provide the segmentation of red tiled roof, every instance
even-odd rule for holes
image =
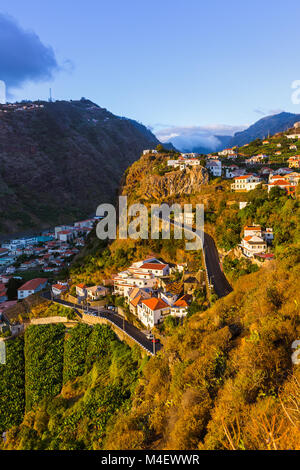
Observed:
[[[189,295],[185,294],[174,303],[174,306],[179,307],[188,307],[189,305],[189,301],[191,297]]]
[[[167,266],[166,264],[152,263],[146,263],[139,267],[141,268],[138,269],[147,269],[158,270],[162,270]]]
[[[27,290],[34,290],[42,284],[44,284],[48,280],[44,278],[37,278],[29,281],[28,281],[19,288],[18,287],[18,291]]]
[[[154,298],[154,297],[152,298],[143,300],[142,303],[146,305],[148,307],[153,311],[161,309],[169,307],[168,306],[166,302],[165,303],[162,299]]]
[[[246,179],[255,175],[251,174],[248,174],[246,175],[241,176],[234,178],[237,179]]]
[[[67,287],[60,284],[55,284],[51,286],[59,290],[66,290],[67,288]]]

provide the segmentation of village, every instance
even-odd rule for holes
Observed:
[[[162,323],[169,315],[178,321],[187,315],[198,291],[211,288],[210,279],[205,279],[204,270],[192,273],[186,263],[180,265],[168,263],[155,257],[137,261],[122,271],[114,274],[100,285],[92,285],[81,283],[74,285],[72,280],[59,276],[85,245],[87,237],[100,217],[95,217],[70,225],[62,225],[55,227],[52,231],[44,232],[37,236],[15,239],[2,243],[0,250],[0,321],[6,321],[5,313],[10,307],[32,295],[50,288],[52,299],[71,298],[75,305],[92,306],[115,310],[115,305],[109,305],[112,298],[122,298],[123,310],[119,308],[122,313],[127,309],[141,328],[149,332],[154,327]],[[239,193],[247,192],[260,188],[267,189],[268,193],[275,187],[285,191],[288,196],[294,198],[300,177],[300,155],[289,156],[285,165],[274,165],[269,155],[259,154],[246,157],[238,148],[229,148],[205,156],[205,165],[212,180],[223,181],[232,180],[228,190]],[[272,246],[274,236],[272,227],[257,225],[253,219],[252,224],[245,226],[239,243],[235,251],[236,256],[245,258],[258,265],[273,259]],[[203,156],[193,153],[182,153],[176,158],[167,160],[166,165],[172,171],[179,171],[203,165]],[[300,123],[296,123],[292,132],[284,136],[288,141],[292,138],[294,143],[288,144],[290,152],[300,150],[297,144],[300,139]],[[8,298],[8,286],[11,279],[16,279],[21,284],[17,290],[17,298],[13,299]],[[186,224],[192,227],[194,222],[194,213],[184,215]],[[143,155],[159,153],[156,149],[145,149]],[[239,201],[240,210],[247,206],[248,201]],[[270,140],[264,140],[261,145],[268,145]],[[277,143],[275,147],[279,148],[283,145]]]

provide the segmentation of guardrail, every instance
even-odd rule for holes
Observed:
[[[74,310],[81,310],[81,315],[89,315],[94,317],[98,317],[104,320],[118,328],[118,329],[131,339],[143,349],[152,356],[156,355],[151,350],[147,348],[139,342],[137,338],[133,337],[132,335],[122,328],[116,323],[112,319],[108,318],[105,316],[101,315],[100,310],[97,314],[95,313],[84,311],[84,309],[76,304],[76,308],[74,307],[73,306]],[[62,305],[67,305],[64,301],[53,298],[51,298],[52,302]]]

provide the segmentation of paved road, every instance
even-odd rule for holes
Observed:
[[[214,289],[218,297],[223,297],[229,294],[233,290],[220,267],[220,262],[217,249],[214,241],[212,237],[208,234],[204,232],[204,253],[207,270],[209,281],[214,287]],[[193,230],[192,228],[186,227],[186,230],[191,233],[198,238],[199,242],[199,248],[203,247],[202,246],[202,242],[203,234],[201,231]],[[172,225],[176,225],[181,227],[181,224],[175,221],[173,221],[167,218],[162,218],[167,222],[169,221]],[[162,219],[161,213],[159,216]]]
[[[124,332],[138,344],[147,351],[152,354],[154,353],[154,346],[152,342],[146,338],[145,334],[133,325],[127,321],[121,316],[111,310],[107,310],[103,308],[97,309],[89,307],[89,313],[82,314],[79,309],[83,308],[78,304],[73,303],[56,298],[52,299],[49,291],[42,294],[45,299],[52,300],[56,303],[75,309],[81,318],[84,318],[84,315],[89,315],[98,316],[105,319],[113,324],[117,327]],[[155,343],[155,353],[159,351],[163,346],[159,343]]]
[[[220,264],[218,253],[215,243],[212,237],[206,233],[204,235],[204,251],[209,280],[214,287],[214,289],[218,297],[223,297],[229,294],[233,290],[226,277],[221,269]]]

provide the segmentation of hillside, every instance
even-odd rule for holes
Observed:
[[[262,139],[266,138],[270,135],[285,131],[290,128],[293,127],[294,123],[300,121],[300,114],[296,114],[284,112],[281,113],[265,117],[259,120],[245,130],[244,131],[235,133],[231,140],[228,142],[228,147],[238,146],[242,146],[256,139]]]
[[[147,128],[137,122],[116,116],[88,100],[83,99],[79,101],[61,101],[52,103],[40,102],[35,104],[40,106],[32,109],[18,110],[13,108],[6,112],[6,107],[0,105],[0,234],[46,227],[56,223],[66,222],[94,213],[99,203],[112,202],[115,198],[121,177],[126,168],[138,158],[143,149],[155,146],[160,142]]]
[[[219,300],[215,297],[207,301],[200,288],[186,318],[178,323],[169,317],[153,331],[164,347],[155,357],[143,358],[137,346],[131,347],[119,341],[111,329],[103,325],[91,327],[84,324],[66,330],[62,325],[29,326],[23,338],[8,342],[8,362],[0,370],[0,431],[7,430],[7,442],[0,444],[5,449],[35,449],[48,450],[94,449],[257,450],[299,449],[300,435],[300,366],[292,362],[292,343],[300,337],[300,294],[297,288],[300,273],[299,200],[290,198],[281,189],[269,194],[264,189],[238,194],[230,192],[228,181],[216,179],[208,181],[207,172],[203,167],[181,171],[170,170],[165,163],[169,154],[162,152],[155,155],[144,155],[128,168],[123,178],[120,193],[128,195],[129,203],[140,201],[147,203],[167,201],[205,203],[205,230],[212,234],[220,251],[227,253],[222,266],[233,282],[233,292]],[[100,283],[119,270],[127,268],[132,262],[150,255],[158,256],[170,263],[185,262],[192,272],[202,268],[200,252],[185,252],[183,240],[116,240],[108,244],[97,239],[92,231],[87,246],[70,268],[71,282]],[[254,270],[252,264],[236,266],[228,254],[238,245],[244,225],[255,223],[273,226],[275,259]],[[25,312],[26,318],[54,314],[55,310],[45,302],[37,305],[34,301],[31,313]],[[248,201],[248,205],[239,210],[238,200]],[[6,390],[10,390],[7,408]]]

